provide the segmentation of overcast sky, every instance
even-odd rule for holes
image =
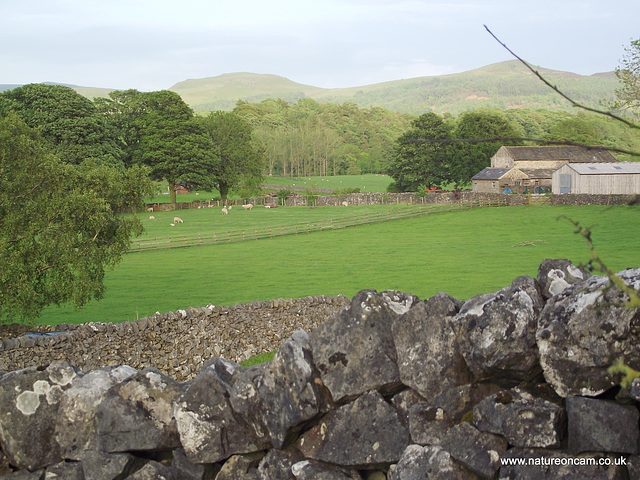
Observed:
[[[183,80],[237,72],[278,74],[297,82],[326,88],[358,86],[398,79],[456,73],[514,58],[484,30],[484,23],[517,54],[535,65],[587,75],[615,69],[631,40],[640,38],[640,0],[465,0],[178,0],[0,0],[0,83],[29,83],[49,81],[86,86],[148,91],[166,89]]]

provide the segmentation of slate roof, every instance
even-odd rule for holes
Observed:
[[[618,162],[617,158],[603,146],[592,146],[588,147],[570,146],[504,146],[500,148],[506,149],[511,157],[514,161],[535,160],[563,160],[571,163]]]
[[[487,167],[474,176],[471,180],[497,180],[511,170],[510,168],[493,168]]]
[[[576,172],[582,175],[592,175],[605,174],[609,175],[614,174],[640,174],[640,162],[620,162],[618,163],[600,163],[596,164],[588,163],[571,163],[570,168],[574,169]]]
[[[552,173],[558,169],[544,169],[524,168],[518,167],[518,169],[527,175],[531,179],[541,179],[543,178],[548,179],[552,179]]]

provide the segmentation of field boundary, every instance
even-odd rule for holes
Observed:
[[[508,206],[507,200],[497,199],[476,199],[469,201],[462,201],[446,204],[419,204],[411,206],[407,210],[369,213],[355,216],[274,226],[268,226],[256,228],[248,228],[239,230],[157,238],[136,239],[132,241],[128,253],[211,245],[235,243],[244,241],[257,240],[282,236],[304,234],[329,230],[335,230],[396,220],[412,218],[431,214],[465,210],[474,208]]]

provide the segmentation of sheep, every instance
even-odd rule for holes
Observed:
[[[173,227],[176,225],[174,223],[170,223],[170,226]]]
[[[174,217],[173,221],[175,224],[180,223],[184,223],[182,219],[179,217]]]
[[[269,205],[264,205],[264,208],[271,208],[271,206]]]
[[[226,206],[222,208],[222,213],[223,215],[227,215],[228,214],[228,210],[227,210]]]
[[[154,207],[152,206],[150,208],[149,206],[146,210],[148,211],[146,212],[152,212],[154,211]]]
[[[149,217],[150,220],[155,220],[155,216],[152,215],[150,216]]]
[[[246,210],[251,210],[253,208],[253,204],[249,203],[249,204],[242,205],[243,209]]]
[[[341,205],[346,207],[347,205],[348,207],[348,203],[347,201],[343,201],[341,204]]]

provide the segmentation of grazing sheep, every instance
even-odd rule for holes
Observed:
[[[227,210],[226,206],[222,208],[222,214],[226,215],[228,214],[228,210]]]
[[[175,224],[180,223],[184,223],[182,219],[179,217],[174,217],[173,221]]]
[[[153,212],[154,210],[154,208],[152,207],[148,207],[147,210],[147,212]]]
[[[346,207],[347,205],[348,207],[348,203],[347,201],[343,201],[341,204],[341,205]]]
[[[271,206],[269,205],[264,205],[264,208],[271,208]]]
[[[246,210],[251,210],[253,208],[253,204],[249,203],[249,204],[242,205],[243,209]]]
[[[152,215],[150,216],[149,217],[150,220],[155,220],[155,216]]]

